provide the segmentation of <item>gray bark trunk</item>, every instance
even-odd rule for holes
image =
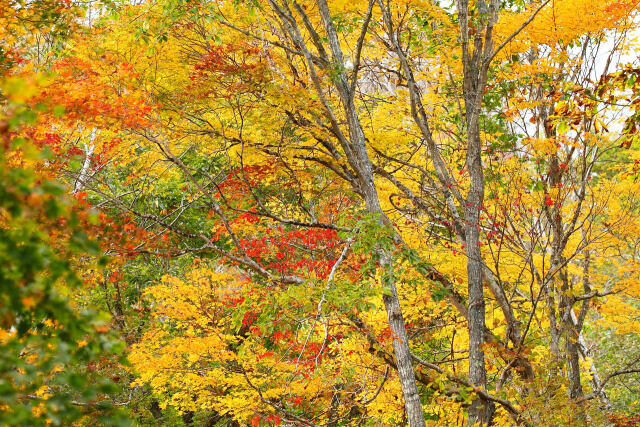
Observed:
[[[463,52],[463,91],[465,103],[467,142],[466,164],[469,171],[470,185],[465,204],[465,232],[467,251],[467,266],[469,305],[468,311],[469,349],[469,380],[474,386],[486,389],[486,369],[483,349],[485,324],[485,305],[483,287],[484,264],[480,246],[480,216],[483,204],[485,187],[482,160],[482,144],[480,134],[479,120],[488,71],[487,54],[492,49],[491,32],[494,18],[486,9],[486,2],[480,1],[478,5],[481,13],[485,14],[487,21],[483,23],[486,27],[478,30],[473,41],[473,54],[469,56],[468,49],[470,42],[468,35],[469,22],[467,12],[468,4],[466,0],[462,0],[457,3],[459,13]],[[489,402],[478,399],[473,402],[468,412],[468,425],[489,424],[493,409]]]
[[[571,324],[567,329],[565,340],[569,371],[569,392],[570,398],[575,399],[583,397],[583,391],[581,383],[581,375],[579,363],[579,335]]]
[[[317,0],[316,4],[325,30],[333,67],[339,71],[333,83],[338,92],[347,123],[348,139],[343,133],[331,106],[325,97],[320,80],[315,71],[315,66],[302,36],[298,25],[286,3],[279,4],[274,0],[269,0],[274,10],[281,18],[285,27],[294,43],[304,54],[314,86],[322,102],[333,129],[343,149],[349,164],[357,176],[358,185],[368,211],[379,218],[380,225],[387,224],[388,220],[381,208],[374,181],[373,168],[367,150],[365,137],[354,102],[354,95],[345,71],[343,54],[326,0]],[[382,298],[387,312],[389,325],[394,337],[393,345],[395,358],[404,399],[408,422],[411,427],[425,427],[425,422],[413,367],[408,339],[396,286],[392,275],[393,261],[389,253],[379,246],[376,251],[380,261],[380,266],[388,273],[386,283],[387,290]],[[304,10],[293,3],[303,22],[306,18]]]
[[[486,375],[484,355],[482,347],[484,343],[485,317],[485,304],[483,290],[483,269],[484,265],[480,247],[480,214],[484,196],[484,181],[481,156],[481,149],[478,125],[477,121],[473,123],[468,123],[468,137],[467,160],[470,176],[470,187],[467,199],[465,214],[465,230],[467,249],[467,267],[469,303],[468,312],[469,347],[469,377],[470,383],[477,387],[486,388]],[[469,410],[469,424],[474,424],[480,422],[487,423],[489,419],[491,410],[486,402],[478,399],[473,402]]]
[[[408,338],[397,291],[394,280],[391,276],[386,285],[389,292],[383,295],[383,300],[387,314],[390,328],[394,335],[393,345],[395,357],[406,409],[409,426],[425,426],[425,422],[423,414],[413,367]],[[391,258],[384,253],[382,262],[387,269],[393,269]]]

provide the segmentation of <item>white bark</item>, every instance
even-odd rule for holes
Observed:
[[[82,167],[75,182],[74,187],[72,194],[76,194],[82,190],[86,184],[89,177],[89,173],[91,169],[92,164],[91,158],[95,149],[95,141],[100,132],[93,127],[89,137],[89,142],[82,145],[84,146],[85,158]]]

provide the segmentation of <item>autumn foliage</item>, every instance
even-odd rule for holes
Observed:
[[[639,425],[640,385],[640,66],[637,59],[638,5],[635,1],[566,0],[526,2],[486,0],[445,3],[434,1],[152,1],[148,2],[0,1],[0,425],[188,425],[201,426],[478,425]]]

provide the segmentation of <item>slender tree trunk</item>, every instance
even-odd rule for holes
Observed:
[[[493,46],[492,30],[497,18],[498,5],[496,1],[478,0],[477,5],[479,18],[469,17],[469,0],[456,0],[458,13],[462,50],[463,80],[463,93],[465,105],[465,111],[467,146],[466,164],[469,172],[470,186],[465,202],[465,228],[469,303],[468,314],[469,348],[469,380],[476,387],[486,389],[486,372],[483,348],[485,324],[485,304],[483,290],[483,274],[484,264],[480,247],[480,217],[483,207],[485,187],[482,160],[482,142],[480,136],[480,116],[487,79],[489,63]],[[487,401],[477,399],[472,403],[468,413],[468,425],[488,424],[493,414],[493,406]]]
[[[383,300],[387,314],[389,326],[394,336],[393,345],[395,358],[404,399],[408,423],[412,427],[426,426],[420,400],[411,355],[408,337],[393,273],[393,260],[390,253],[379,247],[377,251],[380,262],[380,266],[385,272],[385,284],[386,292],[383,296]],[[353,149],[360,163],[360,180],[367,208],[369,212],[379,217],[381,227],[388,221],[380,206],[376,188],[373,179],[373,169],[366,151],[365,140],[357,116],[353,115],[349,121],[354,125],[350,126]]]
[[[471,57],[465,55],[463,59],[464,71],[464,80],[463,89],[465,100],[467,135],[467,149],[466,164],[469,171],[470,185],[465,204],[465,230],[467,257],[467,270],[469,303],[468,312],[469,352],[469,380],[475,387],[486,388],[486,374],[484,354],[483,350],[485,323],[485,305],[483,287],[483,272],[484,266],[480,245],[480,216],[483,204],[485,187],[482,160],[479,120],[481,105],[481,99],[485,84],[484,78],[478,62],[481,57],[481,43],[476,37],[475,44],[475,50],[476,54]],[[488,423],[492,412],[488,402],[476,399],[469,409],[468,421],[470,425]]]
[[[154,398],[153,397],[150,404],[149,409],[155,420],[160,423],[163,417],[163,413],[161,407],[160,409],[159,402]]]
[[[590,300],[584,300],[581,305],[578,315],[572,309],[570,313],[571,319],[576,328],[578,336],[578,343],[580,355],[584,361],[588,361],[593,390],[600,390],[598,393],[598,398],[602,403],[605,410],[611,410],[611,404],[606,394],[601,385],[601,378],[595,365],[589,357],[589,349],[582,333],[583,326],[590,306]],[[585,249],[583,253],[583,274],[582,281],[584,294],[588,294],[592,292],[590,279],[591,257],[591,253],[590,249]],[[583,229],[582,234],[583,242],[588,243],[589,235],[587,231]]]
[[[95,140],[99,133],[94,127],[90,135],[90,140],[88,144],[84,144],[85,152],[85,157],[82,168],[79,173],[74,185],[74,190],[73,188],[72,194],[76,194],[82,190],[86,184],[89,177],[89,172],[91,168],[92,158],[93,152],[95,148]]]
[[[581,384],[581,373],[579,361],[580,356],[579,331],[571,316],[574,302],[569,295],[572,294],[571,284],[568,275],[565,258],[562,254],[566,246],[566,238],[561,215],[561,206],[559,201],[554,201],[553,208],[546,212],[550,220],[553,239],[550,272],[555,276],[551,278],[551,283],[559,282],[560,290],[558,309],[559,325],[555,324],[555,319],[551,318],[554,322],[550,322],[551,332],[551,347],[559,358],[560,365],[566,363],[569,386],[569,398],[578,401],[583,397],[583,390]],[[550,160],[549,165],[550,188],[559,188],[562,180],[562,173],[557,155],[553,155]],[[555,130],[548,124],[545,114],[545,134],[549,137],[555,137]],[[562,334],[565,340],[565,351],[563,355],[560,354],[559,343]],[[555,308],[555,302],[551,293],[548,300],[551,317],[555,310],[551,310],[552,304]],[[585,413],[581,410],[577,417],[584,419]]]
[[[420,401],[411,355],[408,338],[393,274],[393,259],[387,251],[378,246],[377,252],[380,262],[380,267],[387,273],[385,283],[387,291],[382,298],[387,312],[389,325],[394,337],[393,344],[395,358],[404,399],[408,422],[411,427],[420,427],[425,426],[425,422],[422,407]],[[349,143],[344,147],[351,165],[357,175],[360,186],[368,211],[379,218],[380,225],[384,225],[389,222],[381,207],[374,181],[373,168],[367,150],[366,141],[357,110],[354,104],[354,94],[348,80],[347,74],[342,70],[336,78],[335,85],[339,93],[348,126]],[[342,51],[326,0],[317,0],[318,9],[327,35],[327,39],[333,61],[339,68],[344,69],[344,59]]]
[[[581,376],[579,360],[579,352],[580,348],[579,341],[579,335],[572,324],[567,326],[565,340],[568,363],[569,391],[569,395],[571,399],[579,399],[583,397],[583,391],[581,383]],[[570,317],[568,322],[572,323]]]
[[[584,410],[583,389],[581,383],[580,350],[580,334],[577,326],[574,322],[571,315],[573,311],[572,305],[572,300],[566,295],[569,291],[568,286],[563,286],[562,304],[564,309],[562,322],[565,341],[565,358],[567,366],[567,375],[569,384],[569,398],[573,400],[578,406],[578,412],[575,417],[581,421],[586,421],[587,416]],[[563,272],[563,279],[568,282],[566,272]]]
[[[569,295],[573,293],[566,268],[564,257],[560,256],[558,259],[558,266],[559,270],[557,274],[560,277],[561,285],[559,312],[561,319],[562,331],[565,341],[565,357],[567,365],[567,375],[569,382],[569,397],[574,400],[583,397],[583,392],[581,384],[581,374],[579,360],[579,335],[578,326],[574,324],[573,320],[571,315],[573,311],[573,301]]]
[[[466,230],[468,291],[469,298],[468,317],[469,345],[469,380],[475,387],[486,388],[486,375],[484,353],[482,347],[484,343],[485,317],[485,304],[483,292],[483,269],[484,265],[480,247],[480,214],[484,197],[484,182],[478,125],[477,121],[469,124],[467,160],[470,176],[470,188],[467,199],[465,212]],[[491,409],[487,403],[478,399],[473,402],[469,410],[469,424],[488,423],[490,416]]]
[[[339,95],[347,125],[348,137],[343,133],[342,125],[338,120],[333,107],[327,99],[313,59],[300,30],[302,26],[311,34],[313,43],[325,60],[329,59],[320,36],[312,26],[306,13],[296,2],[292,4],[303,25],[298,25],[298,21],[288,3],[275,0],[269,0],[272,10],[280,19],[283,27],[293,43],[302,53],[306,61],[310,77],[330,123],[332,131],[339,143],[350,166],[355,173],[357,184],[362,195],[368,212],[378,217],[380,225],[385,225],[388,221],[380,205],[373,175],[373,168],[367,150],[365,137],[359,118],[358,111],[354,104],[354,86],[349,83],[349,78],[344,66],[344,57],[333,21],[326,0],[315,0],[326,35],[326,40],[331,56],[330,65],[339,71],[332,82]],[[396,362],[404,398],[407,417],[410,426],[415,427],[425,426],[424,418],[411,357],[410,349],[398,296],[392,274],[387,274],[387,290],[383,298],[388,316],[390,329],[394,335],[393,343]],[[376,252],[380,261],[380,267],[389,273],[393,270],[393,259],[382,247],[377,247]]]
[[[541,284],[545,287],[544,294],[547,311],[547,318],[549,322],[549,344],[551,351],[558,360],[561,360],[560,341],[560,327],[558,326],[556,308],[556,303],[554,295],[555,286],[552,279]]]
[[[611,408],[611,404],[608,397],[602,387],[602,381],[599,373],[593,361],[590,357],[589,349],[582,333],[583,332],[579,332],[578,341],[580,355],[583,361],[588,361],[592,385],[593,390],[601,390],[598,394],[599,399],[607,410]],[[579,325],[580,331],[580,327],[578,318],[572,310],[571,316],[574,323]]]
[[[486,388],[486,375],[484,353],[482,347],[484,343],[485,315],[485,306],[482,288],[482,282],[478,285],[476,277],[478,273],[477,261],[472,258],[480,255],[480,251],[476,250],[468,250],[467,254],[468,258],[467,264],[469,285],[468,287],[469,295],[469,316],[468,320],[469,342],[469,377],[470,383],[479,388]],[[479,399],[473,402],[469,410],[469,423],[474,424],[481,420],[487,420],[486,412],[488,409],[486,403]]]
[[[408,338],[397,291],[392,273],[393,265],[391,258],[388,254],[383,253],[381,259],[382,267],[388,271],[388,276],[386,286],[389,292],[383,295],[383,300],[387,314],[390,328],[394,335],[393,345],[395,357],[405,404],[409,426],[425,426],[424,418],[413,367]]]

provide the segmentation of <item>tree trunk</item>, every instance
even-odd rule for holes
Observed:
[[[393,261],[389,253],[378,246],[377,253],[380,260],[380,266],[386,273],[386,289],[383,299],[387,313],[389,325],[394,337],[393,344],[397,367],[405,404],[408,422],[411,427],[420,427],[425,426],[425,422],[422,407],[420,401],[406,330],[399,299],[392,272],[393,268]],[[339,93],[343,109],[347,120],[349,137],[349,144],[344,148],[351,166],[357,174],[358,180],[367,209],[372,214],[378,216],[381,227],[389,222],[381,208],[376,187],[374,183],[373,168],[367,150],[365,136],[353,101],[354,95],[351,90],[346,73],[342,70],[336,78],[335,85]],[[317,0],[317,5],[327,36],[328,43],[333,61],[337,66],[344,70],[344,60],[342,51],[335,28],[332,21],[326,0]]]
[[[95,140],[99,133],[94,127],[90,135],[90,140],[88,144],[84,144],[85,152],[85,158],[81,169],[75,182],[74,187],[72,194],[76,194],[82,190],[86,184],[89,177],[89,172],[91,168],[92,158],[93,153],[95,148]]]
[[[383,300],[387,313],[389,325],[394,337],[393,344],[395,358],[402,389],[409,426],[425,426],[424,418],[413,367],[408,338],[397,291],[393,277],[391,273],[393,266],[392,260],[388,254],[383,253],[381,259],[382,268],[386,269],[389,273],[386,285],[388,292],[383,295]]]
[[[465,216],[465,229],[467,252],[467,268],[469,304],[468,313],[469,351],[469,380],[475,387],[486,388],[486,375],[484,355],[482,347],[484,343],[485,317],[485,304],[483,292],[483,269],[484,265],[480,247],[480,214],[484,196],[484,181],[481,156],[481,148],[477,121],[469,124],[468,144],[467,153],[467,163],[470,175],[470,187],[466,203]],[[477,399],[472,404],[469,409],[468,424],[488,423],[492,411],[487,402]]]
[[[579,335],[572,324],[567,326],[565,341],[568,362],[569,390],[570,399],[578,399],[583,397],[583,390],[581,384],[581,375],[579,363],[579,352],[580,348],[579,339]],[[572,323],[570,317],[569,318],[569,323]]]
[[[497,3],[493,1],[479,0],[476,5],[480,15],[477,20],[469,17],[469,0],[457,0],[456,5],[458,12],[462,51],[463,79],[463,93],[465,105],[466,136],[467,142],[466,165],[469,171],[470,185],[465,202],[465,229],[469,302],[468,315],[469,349],[469,378],[474,387],[486,389],[486,374],[483,348],[485,324],[485,304],[483,292],[483,270],[484,266],[480,246],[480,215],[483,208],[484,194],[484,180],[482,160],[482,146],[479,121],[486,84],[491,53],[493,48],[492,31],[497,18]],[[488,424],[493,414],[493,406],[487,401],[477,399],[472,403],[468,413],[468,425]],[[475,26],[475,33],[469,30]]]
[[[348,138],[344,133],[333,107],[327,99],[313,59],[300,30],[303,26],[312,34],[312,41],[325,60],[329,60],[319,36],[309,24],[309,20],[303,8],[294,3],[294,8],[302,21],[301,26],[286,1],[281,3],[276,0],[269,0],[272,10],[280,18],[282,26],[293,43],[302,53],[307,64],[309,75],[331,125],[331,129],[343,150],[349,165],[355,173],[357,184],[362,195],[368,212],[377,217],[381,226],[387,224],[388,220],[381,208],[374,182],[373,169],[367,150],[365,137],[354,102],[354,87],[350,84],[344,65],[344,57],[333,21],[326,0],[317,0],[316,3],[326,35],[326,40],[331,56],[331,65],[334,70],[339,70],[332,83],[339,94],[342,108],[347,124]],[[413,427],[426,426],[419,398],[416,380],[407,336],[398,296],[393,277],[389,274],[383,299],[388,316],[390,328],[394,335],[393,344],[409,425]],[[393,261],[390,255],[379,246],[375,251],[380,261],[380,267],[390,273],[393,267]]]

